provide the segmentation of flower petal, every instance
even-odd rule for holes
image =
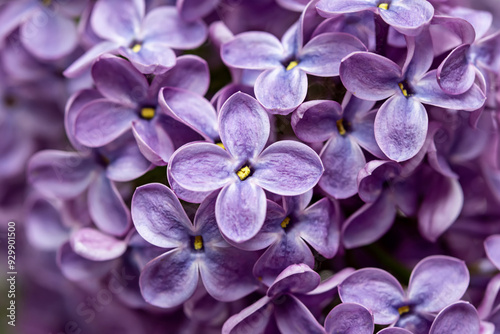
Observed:
[[[360,304],[350,303],[342,303],[333,308],[328,314],[325,320],[325,329],[328,334],[372,334],[374,330],[373,316],[369,310]]]
[[[79,255],[73,251],[69,242],[67,242],[60,247],[57,254],[57,261],[63,275],[71,281],[83,281],[93,279],[99,279],[110,271],[116,263],[114,260],[106,261],[95,261],[89,260]]]
[[[372,268],[365,268],[356,271],[343,281],[338,287],[340,299],[344,302],[357,303],[362,305],[369,309],[373,314],[375,324],[389,324],[397,320],[399,316],[396,306],[404,300],[404,292],[399,282],[390,274],[380,269]]]
[[[472,305],[467,302],[458,302],[448,306],[439,313],[432,324],[429,334],[446,334],[452,332],[458,334],[479,334],[480,330],[480,321],[476,309]]]
[[[168,167],[168,172],[182,188],[197,192],[205,192],[217,190],[230,183],[238,181],[238,177],[235,171],[235,164],[228,152],[215,144],[207,143],[192,143],[184,146],[177,150],[171,157]]]
[[[473,66],[470,65],[466,57],[470,47],[469,45],[461,45],[453,50],[440,65],[437,70],[437,77],[440,87],[447,93],[455,95],[462,94],[469,90],[474,83],[476,74]]]
[[[113,237],[103,233],[93,228],[82,228],[73,233],[70,240],[71,245],[76,254],[93,261],[105,261],[117,258],[124,254],[127,248],[127,243],[122,240],[119,240]]]
[[[223,188],[218,197],[216,207],[216,215],[219,228],[222,234],[236,243],[247,241],[256,235],[259,231],[264,223],[266,211],[266,197],[262,188],[248,180],[243,181],[237,181]]]
[[[182,304],[192,296],[196,289],[199,280],[198,267],[195,255],[194,257],[188,249],[174,249],[150,261],[142,270],[139,281],[142,295],[147,302],[155,306],[163,308],[171,308]]]
[[[299,67],[307,73],[317,76],[324,77],[338,76],[341,60],[353,52],[367,50],[361,41],[352,35],[345,33],[335,33],[326,33],[316,36],[304,46],[299,55]]]
[[[401,33],[410,36],[417,36],[423,29],[425,25],[429,24],[434,14],[434,8],[427,0],[392,0],[387,10],[379,9],[379,13],[383,20],[395,29]]]
[[[105,53],[117,51],[121,44],[111,41],[104,41],[97,44],[88,50],[81,56],[76,60],[67,68],[63,72],[64,76],[70,78],[74,78],[82,75],[99,56]]]
[[[313,315],[303,303],[293,295],[287,295],[285,300],[281,304],[275,301],[275,316],[278,327],[282,333],[297,333],[320,334],[324,334],[325,332],[322,326],[321,326]]]
[[[238,92],[230,97],[224,104],[220,110],[218,123],[219,125],[221,141],[232,156],[239,159],[240,163],[244,163],[248,160],[254,160],[263,149],[269,137],[270,129],[269,117],[260,104],[252,97],[244,93]]]
[[[254,89],[257,100],[271,113],[276,114],[281,114],[285,115],[290,113],[304,101],[307,93],[307,75],[297,66],[290,70],[286,70],[282,65],[274,69],[265,71],[259,75],[255,83]]]
[[[401,79],[402,74],[401,69],[398,65],[389,59],[373,53],[365,52],[355,52],[342,60],[340,67],[340,75],[342,82],[349,92],[361,99],[373,101],[382,100],[389,97],[394,94],[399,90],[398,84]]]
[[[197,0],[179,0],[177,3],[177,7],[182,18],[188,21],[193,21],[201,18],[209,14],[216,8],[219,3],[218,0],[199,1]]]
[[[378,3],[378,0],[340,0],[334,1],[324,0],[320,0],[317,5],[317,9],[320,14],[325,17],[329,17],[334,16],[337,14],[352,13],[375,9]]]
[[[411,334],[413,333],[408,330],[403,328],[395,327],[387,327],[389,328],[385,328],[377,333],[378,334]]]
[[[136,0],[105,0],[95,3],[91,17],[91,24],[94,32],[100,37],[107,40],[118,42],[123,45],[132,41],[135,36],[139,33],[140,24],[143,18],[145,10],[145,6],[144,1]],[[118,7],[120,10],[116,11]]]
[[[176,64],[176,56],[174,52],[167,43],[155,41],[146,41],[141,45],[141,49],[137,52],[128,47],[123,46],[118,50],[120,54],[128,59],[138,71],[144,74],[149,74],[158,75],[164,73]]]
[[[415,310],[422,312],[438,312],[448,305],[460,299],[467,289],[469,282],[469,272],[464,262],[458,259],[447,256],[430,256],[420,261],[413,269],[408,288],[408,297],[411,302],[416,303]]]
[[[336,121],[341,118],[342,113],[342,109],[339,103],[335,101],[323,100],[315,100],[313,101],[308,101],[303,103],[293,112],[291,124],[295,134],[300,139],[306,142],[314,143],[315,142],[322,142],[328,140],[334,133],[338,133]]]
[[[159,118],[150,121],[144,120],[137,120],[132,122],[132,131],[137,143],[137,147],[142,155],[154,164],[158,166],[166,165],[175,150],[173,142],[163,124]]]
[[[267,190],[280,195],[289,196],[299,195],[313,188],[319,180],[324,170],[322,163],[319,157],[311,148],[300,142],[286,140],[272,144],[262,152],[255,164],[255,170],[252,176],[252,181]]]
[[[407,160],[416,155],[424,144],[426,138],[428,126],[428,116],[425,107],[415,98],[410,97],[408,98],[402,95],[396,95],[385,102],[380,108],[376,116],[374,126],[376,140],[384,154],[391,159],[399,162]]]
[[[221,48],[221,57],[225,64],[231,67],[250,69],[270,69],[281,65],[280,61],[283,55],[284,51],[282,44],[274,35],[266,32],[245,32],[238,35],[233,39],[227,43],[223,44]]]
[[[238,313],[230,317],[224,324],[222,328],[222,334],[246,334],[250,332],[256,334],[265,333],[268,325],[274,312],[274,307],[269,297],[265,296]]]
[[[185,244],[189,244],[189,233],[193,228],[192,224],[179,201],[173,192],[164,185],[157,183],[150,183],[137,188],[132,198],[131,211],[133,223],[139,234],[148,242],[156,246],[164,248],[169,248],[180,247]]]
[[[307,265],[303,263],[293,264],[288,266],[278,275],[273,283],[269,288],[266,295],[271,298],[275,298],[285,294],[303,294],[312,291],[320,284],[321,278],[318,274]]]
[[[99,149],[110,161],[106,168],[106,174],[109,179],[120,182],[129,181],[136,179],[145,174],[151,168],[151,163],[143,157],[132,135],[128,135],[119,138],[112,143]]]
[[[320,156],[325,169],[324,173],[319,182],[319,186],[328,194],[333,197],[338,199],[342,199],[350,197],[356,194],[358,190],[357,177],[360,170],[365,166],[366,162],[363,152],[357,143],[349,136],[334,134],[322,149]]]
[[[500,268],[500,235],[490,235],[484,242],[484,246],[488,259],[498,268]]]

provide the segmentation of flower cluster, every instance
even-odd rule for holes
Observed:
[[[493,0],[18,0],[0,0],[0,220],[18,222],[18,255],[21,296],[18,325],[23,333],[105,333],[296,334],[500,334],[500,6]]]

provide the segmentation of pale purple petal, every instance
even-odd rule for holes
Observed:
[[[141,153],[132,135],[121,137],[112,143],[100,149],[100,150],[110,161],[106,168],[106,174],[109,179],[119,182],[124,182],[136,179],[145,174],[150,169],[151,164]]]
[[[357,180],[358,172],[365,166],[366,162],[363,152],[357,143],[349,136],[335,134],[326,144],[320,154],[323,165],[325,166],[325,170],[319,182],[319,186],[328,194],[337,199],[342,199],[350,197],[357,193],[358,189]]]
[[[480,321],[476,310],[473,305],[472,305],[467,302],[457,302],[445,308],[438,314],[431,327],[429,334],[446,334],[450,333],[459,334],[479,334],[480,330]]]
[[[120,43],[122,45],[132,42],[135,36],[139,33],[140,25],[144,15],[145,7],[144,1],[138,0],[101,0],[94,5],[91,17],[91,24],[94,31],[98,36],[104,39]]]
[[[343,281],[339,286],[339,294],[342,302],[358,303],[369,309],[374,314],[374,322],[377,324],[389,324],[397,320],[399,316],[396,306],[404,301],[404,292],[399,282],[391,275],[385,271],[374,268],[365,268],[357,271]]]
[[[222,234],[236,243],[247,241],[256,235],[259,231],[264,223],[266,211],[266,197],[264,191],[259,186],[252,183],[252,178],[244,181],[237,181],[223,188],[217,200],[216,211],[217,222]]]
[[[418,221],[420,233],[427,239],[433,242],[453,224],[458,217],[462,209],[464,202],[464,195],[462,189],[458,180],[446,177],[435,173],[433,178],[428,180],[432,185],[425,195],[418,212]]]
[[[376,141],[374,132],[374,123],[377,113],[377,109],[372,111],[364,114],[359,113],[354,118],[350,120],[351,131],[350,134],[355,141],[363,148],[378,158],[386,159],[387,158],[380,148]]]
[[[133,223],[138,233],[148,242],[156,246],[164,248],[170,248],[179,247],[190,242],[189,233],[193,228],[192,224],[179,201],[173,192],[164,185],[157,183],[150,183],[137,188],[132,198],[131,211]]]
[[[75,253],[87,259],[94,261],[105,261],[117,258],[124,254],[127,248],[127,244],[124,240],[119,240],[113,237],[103,233],[93,228],[82,228],[73,233],[70,239],[71,245]]]
[[[290,70],[286,70],[282,65],[274,69],[265,71],[259,75],[255,83],[254,89],[257,100],[271,113],[276,114],[288,114],[300,104],[306,98],[308,83],[306,73],[297,66]]]
[[[370,311],[360,304],[350,303],[343,303],[338,305],[329,312],[325,320],[325,329],[328,334],[373,334],[374,329],[373,316]]]
[[[36,153],[30,160],[28,166],[28,178],[31,184],[39,191],[46,196],[66,199],[75,197],[84,191],[89,185],[94,176],[95,166],[93,159],[80,153],[49,150]]]
[[[422,31],[425,25],[429,24],[434,14],[434,8],[427,0],[392,0],[387,10],[379,9],[379,13],[383,20],[399,32],[409,36],[416,36]]]
[[[0,40],[2,41],[14,30],[31,15],[38,10],[37,4],[33,1],[9,1],[9,4],[5,3],[0,14],[0,22],[2,22],[0,29]]]
[[[168,183],[178,198],[191,203],[201,203],[206,197],[212,193],[212,191],[204,192],[196,192],[185,189],[178,185],[177,181],[175,181],[170,173],[167,173],[167,177]]]
[[[401,80],[402,75],[401,68],[395,63],[389,59],[373,53],[365,52],[356,52],[342,60],[340,67],[340,77],[346,89],[358,98],[372,101],[376,101],[385,99],[396,93],[399,89],[398,84]]]
[[[374,10],[379,2],[378,0],[339,0],[335,1],[325,0],[320,0],[317,6],[319,13],[326,17],[334,16],[335,14],[352,13],[368,10]]]
[[[82,75],[99,56],[105,53],[110,52],[117,51],[121,44],[111,41],[104,41],[98,44],[97,44],[91,48],[85,53],[71,64],[63,73],[66,77],[70,78],[74,78]]]
[[[258,257],[256,253],[245,252],[232,247],[222,248],[214,248],[207,246],[204,251],[205,255],[204,261],[200,261],[199,268],[200,274],[204,285],[210,295],[218,300],[227,302],[237,300],[249,294],[258,288],[258,281],[252,276],[252,267]]]
[[[308,101],[303,103],[293,112],[291,124],[295,134],[300,139],[306,142],[322,142],[328,140],[334,133],[338,132],[336,123],[341,117],[342,113],[342,109],[339,103],[335,101],[323,100],[315,100],[313,101]]]
[[[236,334],[259,333],[265,333],[265,330],[269,323],[274,312],[274,307],[269,297],[265,296],[249,306],[231,317],[225,322],[222,328],[222,334]]]
[[[58,265],[61,269],[62,274],[71,281],[81,281],[98,279],[108,273],[116,263],[112,260],[108,261],[94,261],[84,258],[73,251],[69,242],[67,242],[61,246],[57,254],[57,261]]]
[[[461,45],[452,51],[437,69],[437,77],[440,87],[447,93],[455,95],[464,93],[471,88],[475,80],[475,71],[474,66],[470,65],[466,57],[469,50],[470,45]]]
[[[379,109],[375,119],[374,127],[376,140],[384,154],[391,159],[399,162],[407,160],[416,155],[420,150],[424,144],[426,138],[428,126],[428,116],[425,108],[416,98],[408,97],[398,94],[385,102]]]
[[[282,333],[297,333],[320,334],[324,334],[325,332],[322,326],[318,322],[313,315],[302,302],[293,295],[288,295],[282,304],[275,302],[275,316],[278,327]]]
[[[116,236],[122,236],[127,233],[132,224],[129,211],[117,189],[113,182],[108,179],[104,173],[100,173],[90,185],[87,197],[90,215],[98,228],[104,232]]]
[[[324,33],[314,38],[305,45],[298,55],[299,61],[299,67],[307,73],[317,76],[324,77],[339,76],[339,69],[341,60],[345,57],[353,52],[367,50],[361,41],[352,35],[345,33]]]
[[[484,247],[489,260],[498,268],[500,268],[500,235],[490,235],[484,242]]]
[[[314,290],[320,283],[321,279],[319,275],[307,265],[302,263],[297,264],[293,264],[287,267],[277,276],[275,281],[269,288],[266,295],[271,298],[275,298],[285,294],[303,294]]]
[[[161,121],[156,119],[151,121],[143,120],[137,120],[132,122],[132,131],[137,142],[137,146],[143,156],[157,166],[166,165],[175,150],[174,144],[168,133],[164,128]]]
[[[240,160],[240,163],[245,163],[249,160],[254,160],[263,149],[269,137],[270,129],[269,117],[260,104],[252,97],[244,93],[238,92],[230,97],[224,104],[221,109],[219,115],[219,124],[221,141],[232,156]]]
[[[271,69],[281,65],[281,61],[284,51],[282,44],[276,37],[266,32],[245,32],[238,35],[233,39],[227,43],[223,44],[221,48],[221,58],[228,66],[232,67],[250,69]]]
[[[396,216],[396,208],[393,197],[389,191],[383,191],[375,202],[365,204],[347,219],[343,224],[342,239],[345,247],[349,249],[367,245],[378,240],[389,230],[393,223]]]
[[[165,308],[171,308],[182,304],[193,295],[198,284],[199,277],[196,257],[191,253],[189,249],[174,249],[152,260],[143,268],[139,281],[142,295],[147,302],[155,306]]]
[[[319,180],[324,170],[322,163],[319,157],[311,148],[300,142],[286,140],[274,143],[264,150],[256,162],[254,174],[252,176],[252,181],[267,190],[280,195],[289,196],[299,195],[313,188]]]
[[[174,52],[167,43],[154,41],[146,41],[141,46],[140,50],[136,52],[130,48],[122,46],[118,51],[122,56],[127,58],[141,73],[157,75],[165,73],[170,68],[176,64],[176,56]]]
[[[430,256],[419,262],[412,271],[408,288],[408,297],[411,302],[416,303],[415,310],[422,312],[438,312],[449,304],[459,300],[466,291],[469,284],[469,273],[467,267],[464,262],[458,259],[447,256]]]
[[[215,144],[207,143],[192,143],[184,146],[176,151],[171,158],[168,167],[168,171],[180,186],[188,190],[200,192],[206,192],[215,190],[221,188],[227,184],[238,181],[238,177],[235,171],[236,167],[234,162],[228,152]]]

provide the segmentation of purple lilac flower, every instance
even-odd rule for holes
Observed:
[[[360,304],[350,303],[342,303],[333,308],[326,317],[324,327],[327,334],[373,334],[374,330],[373,315],[369,310]]]
[[[356,52],[343,59],[340,68],[340,75],[343,83],[350,92],[362,99],[376,101],[388,98],[379,109],[375,121],[375,137],[382,151],[391,159],[397,161],[407,160],[416,155],[422,147],[426,137],[428,126],[428,116],[424,104],[428,104],[444,108],[473,111],[480,108],[485,103],[485,96],[479,87],[475,84],[465,93],[457,95],[449,95],[442,91],[437,82],[435,70],[428,72],[433,60],[432,48],[427,47],[433,43],[428,32],[424,32],[416,38],[408,38],[408,52],[405,64],[402,68],[391,60],[376,54],[364,52]]]
[[[291,27],[285,34],[280,42],[275,36],[264,32],[246,32],[238,35],[232,40],[222,46],[221,51],[221,57],[228,66],[245,69],[264,70],[256,80],[254,88],[257,100],[272,113],[288,114],[300,104],[306,98],[308,81],[307,74],[323,77],[330,77],[339,75],[339,65],[342,58],[355,51],[367,50],[365,46],[358,39],[351,35],[343,33],[326,33],[315,37],[305,44],[304,25],[308,24],[309,16],[304,15],[309,9],[305,9],[299,22]]]
[[[390,324],[411,330],[414,334],[427,333],[432,323],[432,313],[439,312],[452,303],[458,301],[466,291],[469,281],[469,273],[464,263],[457,259],[446,256],[430,256],[419,262],[412,271],[408,288],[405,293],[399,282],[391,275],[385,271],[375,268],[366,268],[358,270],[342,282],[339,286],[339,295],[343,302],[359,303],[373,312],[375,324]]]
[[[488,283],[488,284],[484,290],[484,296],[480,304],[477,309],[478,313],[481,320],[481,325],[482,329],[481,334],[497,334],[497,330],[500,325],[500,294],[500,275],[496,274]]]
[[[434,321],[429,331],[429,334],[445,334],[449,333],[466,334],[480,334],[480,323],[477,311],[472,305],[466,302],[459,301],[448,306],[439,312]]]
[[[218,196],[216,210],[217,222],[222,234],[233,241],[238,243],[248,240],[257,234],[264,222],[266,211],[266,197],[263,189],[283,196],[294,196],[307,192],[317,183],[323,171],[323,166],[318,156],[312,149],[301,143],[293,141],[282,141],[274,143],[264,150],[270,132],[268,115],[257,101],[244,93],[236,93],[225,102],[219,114],[219,122],[220,138],[225,149],[211,143],[194,143],[185,145],[174,153],[168,165],[169,180],[174,180],[180,187],[192,192],[206,193],[223,188]]]
[[[496,234],[498,235],[492,235],[487,238],[484,242],[484,247],[489,260],[498,268],[500,269],[500,235]]]
[[[148,184],[137,189],[132,200],[132,212],[134,224],[139,234],[148,242],[158,247],[166,249],[165,253],[152,260],[143,268],[140,279],[141,291],[146,301],[156,306],[167,308],[176,306],[183,303],[192,296],[198,284],[200,277],[209,294],[217,300],[226,301],[236,300],[254,291],[257,287],[256,281],[251,273],[251,268],[256,259],[256,254],[239,250],[226,243],[217,228],[215,216],[217,194],[215,193],[204,200],[200,206],[194,219],[194,224],[190,222],[179,201],[173,192],[165,186],[160,184]]]
[[[376,112],[371,110],[375,103],[358,99],[350,94],[346,94],[342,106],[335,101],[319,100],[305,102],[292,114],[292,126],[297,137],[306,142],[322,142],[328,140],[321,152],[320,156],[325,167],[325,171],[319,182],[319,186],[332,197],[341,199],[349,197],[357,193],[357,180],[358,172],[367,164],[361,146],[379,158],[385,157],[376,142],[373,132],[373,124]]]
[[[151,74],[160,74],[175,65],[176,55],[172,49],[188,49],[197,47],[202,44],[206,37],[207,32],[205,24],[201,21],[186,22],[180,18],[175,7],[167,6],[158,7],[145,14],[145,0],[99,0],[94,6],[90,21],[94,31],[103,41],[93,47],[66,69],[65,75],[71,77],[79,75],[101,54],[109,52],[117,53],[129,59],[135,67],[143,73]],[[120,7],[120,11],[115,10]]]

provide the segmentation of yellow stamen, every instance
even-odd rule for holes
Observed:
[[[138,43],[136,44],[132,47],[132,51],[136,53],[137,53],[142,49],[142,45]]]
[[[408,95],[407,91],[408,90],[404,89],[404,85],[401,83],[398,84],[398,85],[402,92],[405,97],[409,96]]]
[[[203,248],[203,241],[202,236],[195,236],[194,245],[195,250],[199,250]]]
[[[288,65],[286,69],[288,71],[292,69],[298,65],[298,62],[296,61],[291,61]]]
[[[220,142],[218,143],[215,144],[223,149],[225,149],[225,147],[222,142]]]
[[[382,3],[378,5],[378,8],[385,9],[383,10],[388,10],[389,4],[387,3]]]
[[[290,222],[290,219],[291,218],[287,217],[281,222],[281,226],[284,230],[287,227]]]
[[[242,168],[237,172],[238,177],[243,181],[244,180],[250,175],[251,171],[249,167],[247,166],[246,166]]]
[[[345,135],[346,133],[346,131],[343,125],[343,121],[344,120],[340,119],[336,121],[337,127],[340,135]]]
[[[155,115],[155,110],[154,108],[146,107],[141,109],[141,117],[145,119],[152,119]]]
[[[409,305],[408,307],[407,305],[405,306],[399,307],[398,310],[399,314],[401,315],[410,311]]]

